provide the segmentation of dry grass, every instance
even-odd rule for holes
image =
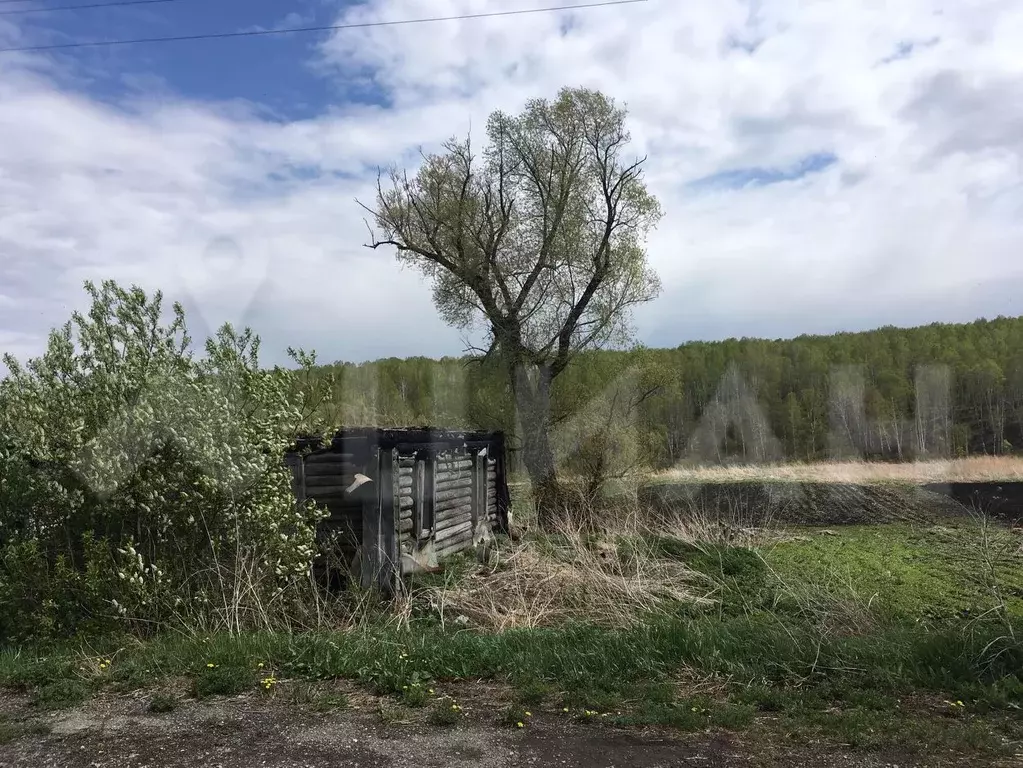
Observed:
[[[747,481],[785,481],[863,483],[890,482],[914,483],[1023,481],[1023,457],[991,457],[909,462],[900,464],[858,461],[805,464],[715,466],[705,467],[677,467],[651,476],[654,481],[678,481],[700,483]]]
[[[653,518],[637,505],[616,506],[614,517],[599,515],[603,521],[599,530],[563,521],[554,533],[540,533],[530,519],[520,521],[521,538],[494,550],[488,563],[474,567],[466,574],[426,588],[425,597],[446,623],[453,620],[478,628],[495,631],[553,626],[578,619],[613,627],[629,626],[672,603],[709,604],[715,585],[677,559],[664,558],[655,551],[655,541],[668,539],[698,547],[713,543],[754,546],[772,539],[772,531],[725,524],[690,511],[684,516]]]

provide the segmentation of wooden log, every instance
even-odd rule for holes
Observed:
[[[465,522],[449,527],[442,531],[437,531],[434,536],[434,540],[439,547],[440,542],[447,541],[451,539],[467,532],[468,532],[471,539],[472,525],[470,520]]]
[[[415,457],[401,457],[399,460],[399,468],[403,470],[407,468],[413,468],[417,461]]]
[[[444,541],[443,546],[437,545],[435,552],[438,559],[442,559],[462,551],[469,550],[472,546],[473,539],[471,529],[456,537]]]
[[[452,490],[460,488],[470,488],[472,483],[470,476],[456,477],[438,477],[434,488],[438,491]]]
[[[471,502],[465,499],[462,503],[455,505],[451,505],[441,509],[437,509],[435,513],[438,524],[443,519],[449,519],[453,517],[464,517],[464,519],[471,519]]]
[[[410,516],[400,518],[399,523],[399,534],[407,534],[412,532],[414,524],[414,522]]]
[[[437,521],[443,518],[449,518],[454,515],[465,514],[467,520],[471,514],[471,500],[467,498],[461,500],[457,503],[448,503],[443,507],[439,507],[435,510],[435,514]]]
[[[471,462],[471,455],[464,453],[460,453],[458,454],[451,454],[438,456],[437,463],[448,465],[462,465]]]
[[[410,495],[400,495],[399,498],[399,509],[403,511],[403,514],[406,509],[410,511],[409,514],[411,514],[411,510],[414,505],[414,498]]]
[[[456,488],[443,491],[437,491],[435,494],[435,499],[438,509],[442,502],[454,499],[459,499],[464,497],[471,498],[471,489],[467,488]]]
[[[413,479],[411,474],[407,475],[399,475],[398,482],[399,488],[410,491],[413,483]]]
[[[437,520],[435,532],[440,533],[457,526],[472,522],[467,511],[461,514],[453,515],[449,517]]]
[[[435,507],[435,515],[438,517],[448,514],[453,509],[458,509],[466,505],[471,505],[471,498],[467,493],[463,495],[442,501],[437,503]]]
[[[467,457],[456,460],[446,460],[439,458],[437,462],[438,470],[445,472],[451,472],[461,470],[469,470],[472,466],[472,460]]]

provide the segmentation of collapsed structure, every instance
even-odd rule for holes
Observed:
[[[320,535],[333,561],[364,586],[391,590],[403,575],[436,567],[444,557],[481,545],[498,533],[507,533],[509,501],[504,433],[443,430],[423,427],[402,429],[350,428],[339,430],[326,445],[321,438],[300,438],[285,459],[292,470],[294,492],[299,500],[313,499],[329,511],[321,526]],[[332,568],[329,562],[321,566],[321,570]]]

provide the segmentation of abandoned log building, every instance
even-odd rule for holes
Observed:
[[[320,439],[300,438],[285,458],[293,473],[293,487],[298,500],[313,499],[330,513],[321,525],[320,535],[336,563],[364,585],[390,590],[401,576],[436,567],[444,557],[481,545],[496,533],[507,533],[509,501],[505,441],[501,432],[467,432],[421,428],[407,429],[347,428],[336,433],[327,446]]]

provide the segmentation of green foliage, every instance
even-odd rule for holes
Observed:
[[[49,734],[51,730],[48,724],[34,721],[30,722],[10,722],[0,719],[0,746],[11,743],[20,739],[30,736],[44,736]]]
[[[62,709],[76,706],[86,699],[89,693],[89,687],[81,681],[69,677],[51,681],[42,685],[35,690],[32,700],[33,705],[43,709]]]
[[[205,698],[211,696],[223,696],[239,694],[251,690],[254,684],[255,676],[251,668],[235,664],[207,666],[193,679],[193,693],[198,698]]]
[[[498,719],[498,723],[506,727],[520,729],[527,727],[530,723],[532,717],[532,713],[527,706],[520,704],[509,704],[501,713]]]
[[[461,707],[455,701],[448,697],[443,697],[436,700],[431,707],[427,717],[427,722],[433,725],[443,727],[449,727],[455,725],[461,721],[463,717],[463,713]]]
[[[536,706],[541,703],[551,694],[552,690],[550,685],[538,680],[533,679],[524,681],[518,684],[516,694],[516,700],[519,704]]]
[[[313,697],[309,704],[310,709],[316,712],[323,713],[348,710],[350,704],[349,699],[344,693],[338,692],[324,692],[318,694]]]
[[[747,384],[769,435],[777,439],[775,459],[817,462],[831,457],[833,369],[849,365],[862,365],[864,421],[851,434],[834,436],[847,443],[855,456],[899,461],[926,454],[957,456],[1003,454],[1023,445],[1023,318],[1000,318],[965,324],[939,324],[907,329],[888,327],[868,332],[804,337],[783,341],[734,339],[718,342],[691,342],[670,350],[582,350],[555,380],[552,393],[552,439],[581,472],[607,439],[607,404],[618,391],[611,422],[617,432],[626,423],[634,436],[628,438],[627,453],[654,467],[673,466],[684,460],[711,462],[753,460],[765,435],[753,429],[755,422],[739,420],[738,429],[720,429],[716,419],[723,413],[742,417],[749,409],[728,390],[731,369]],[[335,375],[339,384],[329,392],[341,422],[401,425],[426,421],[437,425],[515,431],[516,418],[506,371],[492,359],[391,359],[358,364],[342,363],[311,373],[310,381]],[[949,428],[942,445],[916,445],[916,375],[921,366],[948,365],[950,375]],[[693,440],[704,432],[720,440]],[[629,403],[641,399],[630,414]]]
[[[163,714],[172,712],[178,708],[178,700],[175,696],[165,693],[157,693],[151,698],[147,709],[150,713],[157,714]]]
[[[162,297],[104,282],[101,288],[85,283],[93,306],[51,334],[46,353],[24,365],[6,355],[10,376],[0,384],[0,636],[19,640],[127,627],[141,633],[171,622],[204,622],[233,628],[271,620],[269,605],[285,608],[307,584],[318,511],[311,506],[296,507],[281,457],[302,417],[302,397],[293,396],[295,371],[260,369],[258,361],[259,340],[248,330],[238,335],[228,324],[206,343],[204,358],[193,360],[181,308],[175,304],[170,324],[162,324]],[[307,371],[315,360],[296,351],[293,355]]]

